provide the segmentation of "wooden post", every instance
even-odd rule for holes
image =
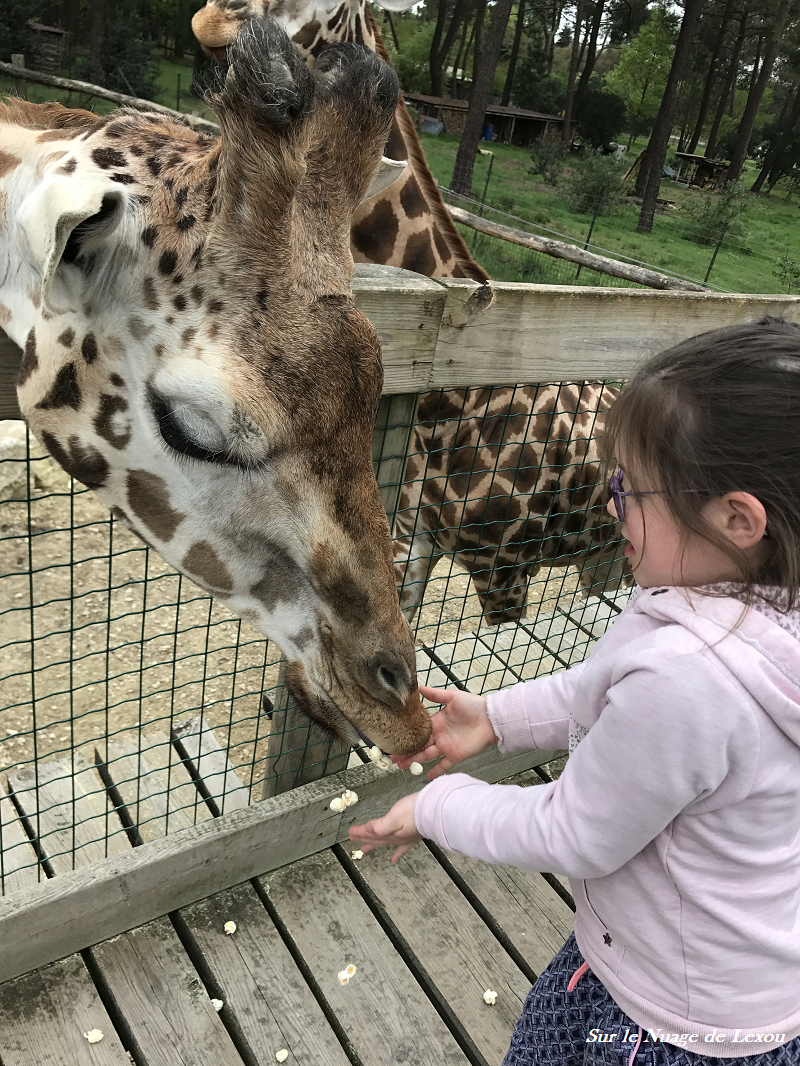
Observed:
[[[27,100],[27,84],[24,78],[18,77],[13,77],[14,92],[20,99]],[[11,54],[11,63],[13,67],[25,69],[25,59],[24,54]]]

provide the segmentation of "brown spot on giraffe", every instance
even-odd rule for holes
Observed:
[[[427,276],[432,276],[436,265],[436,261],[433,251],[430,235],[426,229],[410,236],[406,244],[402,265],[405,268]]]
[[[167,483],[160,477],[148,471],[136,469],[128,471],[126,482],[128,504],[131,512],[137,516],[157,538],[163,542],[170,541],[181,522],[186,518],[185,514],[173,508]]]
[[[32,328],[29,332],[26,339],[23,351],[23,356],[19,368],[17,376],[17,385],[20,386],[24,384],[33,373],[37,370],[39,365],[36,348],[36,341],[35,330]]]
[[[59,369],[52,386],[45,398],[36,406],[41,409],[56,409],[67,406],[77,410],[81,407],[82,396],[77,377],[77,370],[74,362],[70,362]]]
[[[68,328],[58,336],[58,342],[66,348],[71,348],[75,339],[75,333],[72,328]]]
[[[354,247],[370,261],[379,263],[390,259],[399,230],[399,222],[391,204],[386,201],[379,201],[367,217],[352,226],[351,239]]]
[[[149,277],[144,277],[143,286],[143,295],[145,307],[149,310],[155,311],[159,309],[160,305],[153,278]]]
[[[114,422],[115,417],[127,411],[129,406],[128,402],[124,397],[111,394],[103,393],[100,398],[98,411],[93,421],[93,425],[97,433],[110,444],[121,451],[126,448],[130,442],[132,434],[132,427],[129,419],[125,429],[121,432],[115,429]]]
[[[7,325],[12,316],[11,310],[4,304],[0,301],[0,327]]]
[[[84,337],[81,346],[81,353],[87,364],[91,364],[98,358],[98,348],[96,339],[93,332],[88,332]]]
[[[427,206],[421,193],[417,179],[413,176],[404,182],[400,190],[400,202],[408,218],[415,219],[423,216],[427,209]]]
[[[76,435],[70,435],[66,447],[51,433],[43,430],[42,441],[50,453],[68,474],[91,489],[96,490],[104,486],[110,471],[109,464],[103,455],[90,444],[83,441]]]
[[[199,541],[193,545],[184,556],[181,565],[204,584],[216,590],[227,592],[233,590],[233,578],[228,568],[218,555],[211,544],[206,541]]]
[[[21,164],[21,159],[12,153],[0,150],[0,177],[2,177],[14,169]]]
[[[155,324],[146,322],[139,315],[133,315],[128,318],[127,323],[128,329],[134,339],[138,341],[144,340],[155,328]]]

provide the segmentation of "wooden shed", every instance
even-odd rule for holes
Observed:
[[[484,124],[493,126],[492,140],[500,143],[511,144],[522,147],[528,147],[535,141],[546,137],[550,130],[560,130],[563,121],[562,117],[519,108],[490,105],[486,108]],[[417,107],[423,114],[442,121],[446,132],[460,135],[463,131],[469,105],[467,100],[434,97],[421,94],[405,93],[406,99]]]

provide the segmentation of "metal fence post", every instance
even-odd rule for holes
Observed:
[[[13,77],[14,92],[20,99],[27,100],[27,82],[22,78]],[[11,54],[11,61],[13,67],[25,69],[25,59],[24,54]]]
[[[715,248],[707,271],[704,280],[704,284],[707,284],[709,278],[717,256],[725,236],[729,223],[726,221],[723,226]]]

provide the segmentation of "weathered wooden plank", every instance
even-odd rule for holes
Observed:
[[[391,525],[396,511],[406,469],[410,440],[416,418],[418,396],[412,393],[391,396],[383,395],[379,403],[372,442],[373,465],[383,504]]]
[[[429,384],[431,388],[523,382],[527,383],[628,378],[646,358],[675,343],[705,330],[751,321],[767,314],[800,321],[800,298],[795,296],[698,293],[531,285],[507,282],[490,283],[496,299],[489,306],[476,282],[455,279],[441,279],[448,291]]]
[[[183,942],[188,943],[206,984],[224,1004],[222,1016],[228,1028],[235,1032],[238,1046],[246,1045],[256,1066],[274,1066],[276,1052],[286,1047],[291,1063],[349,1066],[349,1062],[322,1010],[252,886],[244,884],[183,909],[175,915]],[[224,924],[231,919],[237,924],[236,932],[231,936],[224,934]]]
[[[412,1062],[425,1066],[462,1065],[468,1061],[356,889],[330,851],[326,851],[259,879],[261,886],[312,973],[322,996],[332,1009],[361,1061],[372,1066],[392,1066],[399,1062]],[[337,974],[352,962],[358,970],[346,987],[340,984]]]
[[[401,796],[426,784],[426,780],[397,771],[384,772],[369,764],[301,787],[257,804],[187,828],[118,856],[111,857],[0,899],[0,982],[135,927],[164,914],[348,838],[349,826],[384,812]],[[459,765],[459,770],[492,782],[552,760],[559,753],[551,751],[520,752],[503,757],[493,748]],[[330,801],[348,788],[357,791],[361,802],[340,815],[330,810]]]
[[[80,957],[73,956],[0,986],[0,1060],[4,1066],[130,1066],[130,1059],[120,1040]],[[96,1029],[104,1033],[101,1041],[90,1044],[84,1034]]]
[[[142,841],[151,841],[210,819],[213,815],[166,734],[156,731],[145,736],[139,735],[136,740],[129,736],[122,735],[108,741],[104,751],[97,752],[105,764],[105,770],[125,805],[126,810]]]
[[[514,684],[519,680],[531,680],[542,674],[549,673],[564,667],[525,629],[517,623],[511,623],[496,628],[481,630],[479,636],[481,641],[493,654],[510,668],[508,678],[501,687]]]
[[[455,853],[436,851],[447,872],[452,869],[506,934],[519,953],[538,976],[563,945],[573,926],[573,913],[540,873],[526,871],[503,865],[493,865]]]
[[[0,419],[20,419],[21,415],[17,399],[16,386],[16,378],[22,355],[21,349],[0,328]]]
[[[179,756],[186,758],[191,773],[199,778],[220,813],[245,807],[250,803],[249,791],[242,782],[216,738],[213,731],[203,720],[202,715],[190,720],[178,723],[173,731],[173,738],[179,749]]]
[[[4,894],[36,885],[43,876],[36,854],[20,821],[16,810],[0,782],[0,886]]]
[[[193,1066],[207,1062],[219,1066],[243,1066],[242,1060],[220,1019],[200,978],[191,963],[169,919],[164,917],[97,946],[92,952],[106,992],[122,1022],[133,1055],[140,1066]]]
[[[463,634],[457,641],[442,641],[429,648],[435,655],[469,691],[478,694],[490,692],[515,683],[518,679],[503,660],[493,654],[488,645],[472,632]]]
[[[9,782],[14,791],[16,799],[38,838],[38,842],[55,874],[65,873],[78,867],[129,851],[130,845],[121,822],[107,796],[105,787],[95,766],[89,763],[81,752],[75,752],[72,759],[38,763],[37,767],[26,766],[9,774]]]
[[[421,970],[428,976],[441,1008],[452,1012],[464,1030],[470,1042],[487,1063],[501,1063],[530,988],[530,981],[511,958],[465,897],[454,889],[453,883],[427,848],[415,847],[397,864],[391,864],[391,849],[380,849],[365,856],[362,861],[347,864],[352,876],[360,877],[377,899],[382,913],[408,946]],[[488,988],[498,992],[497,1003],[491,1007],[484,1002],[483,995]]]
[[[445,688],[453,684],[452,679],[448,677],[430,656],[425,648],[416,648],[416,661],[419,684],[438,688]]]

